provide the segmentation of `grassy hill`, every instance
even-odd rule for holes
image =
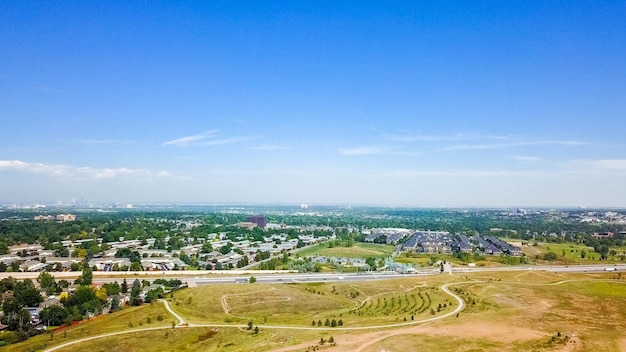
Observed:
[[[39,336],[22,343],[2,348],[1,351],[37,351],[66,342],[103,333],[148,328],[159,328],[151,331],[139,331],[92,340],[66,347],[62,351],[229,351],[304,351],[315,345],[331,351],[412,351],[416,345],[425,350],[470,351],[587,351],[591,350],[620,351],[626,347],[626,340],[623,336],[623,323],[626,319],[626,278],[617,273],[589,274],[560,274],[536,271],[519,271],[460,275],[444,275],[353,283],[339,282],[320,283],[252,284],[211,285],[182,290],[167,298],[171,307],[189,323],[206,325],[171,329],[171,322],[175,320],[160,303],[125,309],[57,333]],[[410,322],[438,316],[453,310],[458,303],[439,288],[443,283],[459,283],[450,289],[468,304],[460,314],[425,324]],[[324,326],[326,320],[342,320],[343,325],[335,328]],[[328,340],[332,336],[337,346],[319,345],[320,339]],[[260,328],[258,334],[246,327],[249,321]],[[350,327],[357,330],[339,330]]]

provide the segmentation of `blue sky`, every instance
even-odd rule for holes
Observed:
[[[414,1],[347,1],[77,2],[0,1],[0,202],[42,202],[83,198],[91,201],[203,203],[285,203],[444,206],[626,206],[626,1],[551,1],[536,3],[513,1],[422,2]]]

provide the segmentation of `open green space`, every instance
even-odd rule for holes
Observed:
[[[331,324],[334,319],[337,326],[353,327],[366,326],[374,324],[390,324],[422,317],[430,317],[450,311],[456,302],[438,288],[416,279],[409,280],[388,280],[353,284],[341,283],[281,284],[273,285],[211,285],[178,291],[173,299],[168,299],[171,305],[192,324],[211,323],[222,324],[226,323],[243,324],[252,321],[257,324],[307,326],[326,326],[326,319]]]
[[[626,319],[626,277],[619,273],[565,274],[528,270],[524,271],[445,275],[359,282],[210,285],[176,291],[172,297],[167,297],[171,307],[189,323],[229,325],[234,326],[171,328],[172,318],[160,303],[125,309],[67,329],[67,334],[42,335],[15,345],[4,347],[1,351],[41,351],[48,347],[82,338],[110,332],[157,327],[163,329],[115,335],[66,347],[61,351],[252,351],[304,351],[332,335],[337,343],[330,351],[391,351],[412,350],[416,345],[429,350],[466,351],[621,351],[626,344],[623,334],[623,323]],[[439,316],[454,309],[459,303],[440,288],[443,283],[458,283],[449,289],[463,299],[467,306],[460,314],[429,323],[350,331],[336,330],[326,325],[326,320],[342,321],[343,329],[404,323]],[[258,333],[245,327],[249,321],[260,328]],[[285,329],[266,328],[266,325],[293,327]],[[159,314],[165,319],[156,321]]]
[[[64,348],[62,352],[81,352],[85,351],[98,352],[123,351],[152,352],[163,352],[178,351],[185,352],[208,351],[266,351],[286,345],[292,345],[300,341],[310,339],[319,339],[320,334],[306,331],[296,332],[286,330],[282,331],[266,330],[261,330],[256,334],[252,331],[236,328],[225,328],[195,327],[187,328],[167,329],[132,333],[127,335],[112,336],[101,339],[89,341]]]
[[[609,247],[609,254],[606,260],[601,260],[601,255],[593,250],[595,249],[580,243],[569,242],[563,243],[539,243],[536,245],[531,242],[520,247],[529,259],[542,258],[544,254],[551,252],[557,255],[557,261],[566,264],[585,264],[603,262],[618,263],[623,262],[621,254],[626,254],[626,250],[622,247]]]
[[[28,351],[37,351],[77,339],[107,333],[144,328],[164,327],[171,326],[171,322],[175,320],[173,316],[166,310],[163,304],[155,302],[138,307],[127,307],[118,312],[97,317],[90,321],[63,329],[30,338],[22,343],[14,344],[3,347],[0,350],[5,351],[17,352]]]
[[[327,243],[318,244],[304,249],[298,252],[302,256],[324,256],[333,257],[356,258],[364,258],[368,257],[383,258],[390,257],[395,247],[390,245],[366,243],[357,243],[350,247],[335,246],[329,248]]]

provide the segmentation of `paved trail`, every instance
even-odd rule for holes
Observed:
[[[185,325],[185,322],[183,318],[179,315],[172,309],[167,301],[163,299],[159,299],[158,301],[163,303],[170,314],[171,314],[176,318],[179,320],[179,323],[176,325],[179,326]]]

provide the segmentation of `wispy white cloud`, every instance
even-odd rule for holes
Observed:
[[[72,168],[65,165],[53,164],[33,163],[29,163],[17,160],[0,160],[0,171],[13,171],[34,174],[47,174],[55,176],[61,176],[69,174]]]
[[[562,141],[556,140],[543,140],[541,141],[526,141],[506,143],[475,144],[469,144],[455,145],[443,148],[441,151],[451,151],[474,150],[482,150],[503,149],[521,147],[548,146],[546,145],[565,146],[585,146],[591,144],[587,142],[577,141],[570,141],[566,140]]]
[[[384,134],[383,137],[389,141],[402,142],[432,142],[455,141],[487,140],[506,140],[510,138],[510,136],[491,135],[486,135],[471,133],[456,133],[448,135],[431,135],[423,134],[402,133],[398,134]]]
[[[358,146],[360,147],[346,148],[339,148],[338,151],[340,154],[347,155],[355,156],[370,155],[378,155],[388,153],[393,149],[383,146]]]
[[[120,168],[97,168],[86,166],[76,166],[56,164],[32,163],[16,160],[0,160],[0,172],[7,171],[17,172],[31,174],[40,174],[58,177],[90,177],[96,179],[108,179],[126,175],[143,176],[151,176],[153,173],[147,170],[140,169]]]
[[[261,138],[259,137],[250,136],[246,137],[232,137],[216,139],[211,139],[200,143],[198,144],[205,145],[220,145],[237,143],[256,139]]]
[[[219,130],[211,130],[198,134],[182,137],[164,142],[161,146],[167,146],[172,145],[182,147],[212,138],[219,134]]]
[[[571,168],[579,169],[589,171],[626,171],[626,159],[600,159],[596,160],[574,160],[565,165]]]
[[[289,146],[272,145],[268,145],[264,144],[264,145],[257,146],[248,148],[248,150],[267,151],[291,150],[293,148]]]
[[[456,177],[536,177],[546,176],[555,174],[554,172],[544,171],[517,171],[502,169],[498,170],[478,169],[474,170],[468,169],[442,170],[407,170],[401,169],[399,170],[393,170],[372,174],[372,176],[394,178],[419,177],[423,176]]]
[[[216,129],[197,134],[183,137],[167,141],[162,144],[162,146],[171,146],[184,147],[192,145],[198,145],[211,146],[238,143],[261,138],[257,136],[225,136],[219,132],[221,131]]]
[[[541,158],[533,156],[512,156],[511,158],[517,161],[524,163],[535,163],[541,160]]]
[[[105,179],[114,178],[119,176],[130,175],[139,175],[148,176],[152,173],[146,170],[137,169],[121,168],[98,168],[84,167],[80,167],[75,169],[78,174],[86,175],[98,179]]]

